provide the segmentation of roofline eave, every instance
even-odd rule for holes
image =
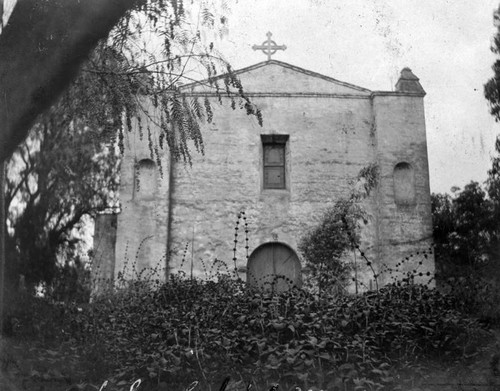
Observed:
[[[323,79],[324,80],[363,92],[371,95],[372,91],[368,89],[352,84],[344,82],[322,74],[280,61],[276,60],[267,60],[232,72],[237,75],[251,71],[260,68],[264,66],[273,64],[285,67],[310,76]],[[223,79],[228,74],[226,73],[210,78],[185,84],[179,87],[180,91],[198,86],[199,85],[203,86],[211,82]]]

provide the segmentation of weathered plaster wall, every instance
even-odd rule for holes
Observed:
[[[241,110],[232,111],[227,100],[222,107],[215,104],[214,124],[204,127],[205,157],[195,156],[192,167],[176,164],[174,171],[172,246],[174,253],[169,266],[173,269],[179,268],[185,243],[189,243],[189,253],[183,269],[189,272],[192,259],[196,273],[202,274],[201,259],[208,263],[215,258],[224,260],[232,266],[234,230],[237,213],[245,210],[249,225],[250,251],[259,245],[277,238],[297,250],[298,241],[305,232],[317,223],[323,211],[340,197],[348,195],[354,186],[355,179],[361,169],[375,160],[375,138],[372,132],[372,113],[370,100],[366,98],[296,97],[275,96],[271,97],[253,97],[252,101],[261,108],[265,125],[261,128],[253,117],[249,117]],[[262,151],[261,134],[289,134],[287,154],[287,190],[263,190],[262,177]],[[238,267],[246,266],[246,255],[243,238],[239,236]],[[373,241],[373,229],[366,232],[364,236]],[[372,215],[373,201],[367,201],[368,212]],[[368,226],[372,227],[376,222],[372,219]]]
[[[432,230],[423,102],[423,90],[416,93],[399,92],[375,93],[283,64],[272,62],[265,66],[251,67],[239,75],[252,101],[262,110],[265,125],[260,128],[255,117],[247,116],[244,110],[231,110],[229,98],[223,98],[223,105],[219,105],[215,96],[210,97],[214,113],[214,123],[202,125],[205,148],[204,156],[194,153],[192,167],[176,161],[171,168],[168,153],[162,151],[161,162],[164,177],[157,176],[157,189],[151,198],[139,200],[136,196],[135,165],[142,159],[151,158],[147,135],[141,140],[137,131],[126,134],[126,153],[122,161],[121,212],[118,218],[116,254],[116,273],[125,267],[125,260],[138,261],[137,269],[156,266],[170,250],[167,261],[160,264],[172,272],[180,270],[204,277],[215,259],[224,260],[232,269],[235,226],[238,212],[245,211],[249,227],[249,252],[266,242],[278,240],[297,250],[299,240],[306,231],[317,224],[324,210],[341,197],[347,197],[356,185],[355,180],[360,170],[374,162],[379,165],[381,174],[378,186],[364,202],[369,221],[362,229],[362,248],[378,273],[383,262],[392,267],[405,257],[422,251],[430,242]],[[263,152],[261,135],[280,134],[289,136],[286,153],[287,188],[283,190],[263,189]],[[394,167],[402,161],[411,165],[414,178],[414,197],[408,204],[397,204],[394,195]],[[237,266],[243,279],[246,265],[245,235],[240,224],[237,248]],[[358,255],[359,277],[368,287],[373,276]],[[204,95],[202,87],[185,88],[188,96]],[[418,271],[433,271],[433,256]],[[380,277],[380,283],[389,282],[387,275]],[[409,86],[416,79],[410,70]]]
[[[378,147],[377,156],[377,161],[380,168],[381,178],[380,185],[378,189],[379,216],[379,259],[383,262],[393,266],[410,255],[416,262],[407,262],[399,269],[406,270],[416,270],[415,266],[419,267],[418,272],[425,273],[434,271],[434,260],[432,255],[426,259],[421,255],[422,251],[428,249],[432,241],[432,222],[427,153],[423,97],[407,95],[387,94],[382,93],[374,96],[373,101],[375,123]],[[393,176],[395,165],[401,162],[408,162],[413,169],[415,184],[415,202],[405,205],[397,205],[394,198],[394,183]],[[421,259],[423,265],[417,265]]]
[[[160,149],[160,166],[158,166],[156,156],[151,156],[149,145],[148,129],[144,126],[147,122],[143,115],[141,122],[144,128],[142,138],[138,130],[138,121],[134,120],[132,124],[133,132],[126,130],[124,139],[125,151],[121,164],[121,176],[120,191],[121,211],[118,216],[115,277],[122,272],[128,279],[145,268],[151,268],[156,269],[156,277],[164,278],[166,271],[167,232],[169,208],[169,182],[170,159],[168,151]],[[154,165],[156,172],[156,186],[151,190],[151,197],[138,196],[138,192],[146,189],[140,189],[141,181],[137,181],[138,165],[144,158]],[[158,140],[158,129],[151,127],[151,140]],[[150,108],[151,112],[155,112]]]

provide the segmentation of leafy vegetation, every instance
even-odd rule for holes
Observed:
[[[10,287],[14,292],[18,287],[14,285],[22,274],[27,288],[32,292],[37,284],[42,281],[50,284],[61,268],[73,266],[76,272],[78,263],[82,263],[82,249],[78,246],[82,234],[77,233],[82,226],[85,217],[112,206],[118,183],[117,169],[118,165],[117,155],[111,150],[93,141],[91,132],[75,119],[61,118],[53,111],[39,119],[38,125],[29,138],[20,147],[8,166],[6,206],[8,210],[8,224],[11,229],[6,241]]]
[[[174,275],[167,283],[160,283],[154,274],[142,274],[134,281],[119,281],[118,286],[87,303],[59,303],[52,299],[34,299],[26,292],[26,302],[10,310],[8,335],[16,342],[11,361],[6,363],[17,378],[36,384],[44,380],[65,387],[72,384],[97,388],[105,379],[109,381],[109,389],[125,390],[140,377],[142,390],[184,389],[191,382],[198,381],[203,389],[210,389],[231,375],[233,389],[244,389],[249,382],[257,389],[267,389],[277,382],[284,390],[294,386],[335,390],[367,390],[407,388],[420,381],[430,367],[469,362],[479,355],[491,335],[470,311],[472,300],[462,280],[445,293],[412,283],[411,276],[372,292],[356,295],[339,294],[342,290],[323,289],[319,294],[296,288],[280,294],[252,289],[234,276],[235,272],[220,260],[207,273],[211,280],[188,278],[183,274]],[[357,202],[359,197],[337,203],[331,216],[332,230],[341,237],[336,246],[357,247],[352,237],[362,213]],[[494,306],[491,295],[486,294],[481,297]],[[245,220],[240,213],[236,228]],[[316,246],[321,251],[323,243]]]
[[[352,234],[363,215],[353,198],[340,201],[326,213],[319,228],[306,236],[300,247],[320,285],[320,295],[297,289],[279,294],[251,289],[230,274],[217,274],[217,281],[204,281],[177,275],[164,284],[151,280],[123,281],[120,289],[112,290],[86,304],[85,294],[71,289],[74,284],[56,284],[49,299],[35,298],[29,291],[22,295],[18,306],[9,308],[8,321],[3,332],[18,344],[1,360],[4,367],[14,366],[14,372],[26,381],[51,381],[60,384],[60,390],[76,383],[78,390],[110,380],[110,389],[128,389],[135,379],[142,378],[144,390],[183,389],[193,381],[200,381],[206,390],[218,384],[229,375],[236,380],[234,388],[243,389],[248,382],[260,389],[278,382],[284,390],[295,385],[333,390],[408,389],[418,375],[425,373],[427,365],[448,364],[475,359],[488,335],[475,317],[497,319],[500,295],[490,278],[499,255],[493,251],[498,244],[500,158],[495,157],[485,192],[477,183],[471,183],[454,196],[432,195],[437,261],[442,263],[443,292],[412,283],[410,278],[361,295],[339,295],[342,289],[330,290],[330,286],[343,286],[349,268],[341,262],[342,255],[357,245],[359,238]],[[16,239],[10,247],[19,264],[25,259],[28,284],[33,285],[37,278],[64,281],[79,279],[69,268],[55,269],[43,264],[28,264],[43,255],[42,263],[54,258],[61,246],[75,246],[58,224],[65,224],[80,212],[42,196],[41,192],[47,184],[55,190],[65,191],[63,185],[55,181],[43,160],[49,158],[62,163],[55,169],[71,183],[72,173],[84,174],[76,163],[83,157],[62,151],[61,159],[50,157],[59,148],[52,135],[46,138],[42,132],[33,136],[17,153],[25,173],[19,182],[9,181],[9,191],[20,194],[20,212],[12,208],[10,228]],[[161,86],[156,93],[172,88],[174,93],[156,97],[166,104],[162,107],[177,125],[210,118],[210,109],[195,102],[179,101],[175,91],[176,75],[173,67],[183,67],[182,58],[173,56],[158,69],[143,71],[145,63],[135,63],[132,67],[111,48],[103,45],[100,59],[88,66],[113,66],[113,71],[90,67],[85,77],[98,77],[102,83],[117,86],[98,99],[113,97],[116,107],[127,107],[127,117],[138,109],[129,98],[138,91]],[[92,164],[100,165],[96,150],[121,124],[122,118],[105,109],[99,119],[110,122],[96,124],[98,142],[90,147],[88,156],[89,188],[77,190],[100,207],[111,203],[96,201],[93,197],[110,198],[110,193],[96,193],[99,182]],[[76,120],[68,121],[56,108],[36,124],[46,131],[70,137],[77,144],[85,140],[92,112],[81,112]],[[185,14],[183,3],[168,2],[175,22],[165,42],[170,48]],[[116,43],[125,44],[128,29],[139,20],[129,15],[117,30]],[[492,82],[484,88],[492,101],[492,114],[499,118],[497,85]],[[366,194],[376,183],[376,169],[372,167],[363,171]],[[195,125],[179,128],[202,150]],[[150,83],[148,76],[157,73],[164,76],[170,74],[167,84]],[[23,243],[41,244],[33,253],[21,255]],[[203,14],[204,23],[213,24],[217,19],[205,10]],[[27,229],[30,224],[43,226],[42,234],[35,234]],[[188,150],[181,146],[176,155],[189,161]],[[41,155],[44,142],[50,139],[54,145]],[[159,23],[153,11],[146,19],[153,24]],[[67,251],[67,259],[79,265],[72,253]],[[226,85],[239,88],[237,81],[229,80]],[[55,213],[59,210],[65,213],[62,218]],[[495,147],[500,153],[500,138]],[[41,209],[54,214],[42,215]],[[252,113],[253,107],[242,103]],[[43,271],[46,275],[30,276]],[[59,237],[52,230],[62,232]]]
[[[203,154],[203,142],[199,123],[212,120],[213,112],[208,99],[183,97],[179,89],[182,84],[206,78],[205,88],[235,108],[239,107],[262,122],[261,113],[245,95],[241,84],[232,71],[231,67],[214,47],[213,39],[226,31],[228,9],[225,3],[203,1],[196,4],[168,1],[140,1],[125,15],[106,41],[101,42],[83,65],[78,76],[50,109],[39,118],[31,130],[29,138],[20,145],[7,165],[5,192],[5,212],[8,235],[6,239],[8,295],[21,288],[20,279],[31,292],[42,283],[50,291],[55,277],[63,268],[84,271],[81,267],[85,251],[80,247],[83,235],[79,231],[89,216],[117,207],[116,192],[118,181],[119,154],[114,145],[123,150],[124,129],[131,127],[132,119],[142,114],[143,121],[139,123],[139,132],[149,142],[151,159],[157,162],[161,173],[159,150],[168,147],[174,158],[190,163],[192,149]],[[154,120],[162,133],[155,140],[150,129],[154,112],[158,114]],[[6,295],[8,303],[13,297]]]
[[[444,289],[453,289],[455,293],[461,297],[462,305],[474,311],[476,315],[487,321],[497,323],[500,319],[500,311],[495,304],[500,298],[498,263],[499,258],[500,228],[497,217],[499,205],[494,199],[490,198],[477,182],[470,182],[462,191],[456,190],[454,196],[446,194],[433,194],[431,198],[432,204],[434,241],[435,245],[436,277],[438,284]]]
[[[303,255],[306,262],[306,266],[310,269],[312,277],[317,281],[317,285],[320,293],[327,291],[343,291],[349,282],[350,272],[350,265],[344,261],[343,257],[347,251],[354,250],[356,245],[359,245],[359,221],[364,215],[357,198],[339,199],[333,207],[326,210],[317,226],[303,236],[299,244],[299,250]]]
[[[366,214],[361,202],[377,184],[379,172],[377,164],[370,164],[359,172],[357,179],[362,188],[354,188],[348,197],[338,199],[333,206],[328,208],[321,217],[318,225],[304,234],[300,240],[298,248],[304,258],[306,265],[310,270],[312,278],[320,293],[325,291],[334,292],[343,292],[350,281],[351,264],[345,262],[345,256],[348,251],[358,251],[360,240],[359,230],[361,221],[366,222]]]
[[[278,383],[284,390],[294,385],[334,390],[367,389],[392,389],[420,372],[422,363],[452,363],[472,357],[478,353],[487,336],[478,323],[459,311],[460,303],[451,295],[446,295],[419,285],[395,284],[361,295],[334,295],[326,293],[320,296],[298,289],[279,294],[251,289],[231,275],[219,273],[217,282],[186,278],[181,274],[174,276],[164,285],[150,280],[138,280],[127,283],[126,287],[97,298],[90,304],[82,306],[52,304],[40,299],[32,299],[9,318],[16,324],[11,335],[18,341],[37,340],[38,356],[67,361],[67,365],[54,375],[54,364],[49,375],[53,381],[82,382],[97,385],[109,379],[111,389],[127,389],[134,380],[141,377],[143,390],[160,390],[168,383],[168,389],[182,389],[193,381],[199,381],[204,389],[220,384],[227,375],[237,382],[235,387],[243,389],[249,381],[259,389]],[[29,377],[46,375],[49,369],[39,362],[31,365],[32,370],[20,374]]]
[[[477,182],[471,182],[461,191],[456,191],[454,198],[448,194],[433,194],[431,198],[434,228],[434,238],[436,246],[436,254],[442,262],[452,263],[457,267],[476,267],[491,259],[500,233],[497,221],[495,217],[495,203],[487,197],[486,193]]]
[[[498,265],[500,258],[500,135],[495,142],[495,152],[484,188],[476,182],[470,182],[463,190],[455,189],[453,197],[447,194],[432,194],[432,203],[437,276],[437,281],[446,288],[461,292],[461,302],[475,310],[476,315],[498,324],[500,317],[500,310],[492,303],[497,303],[500,297]],[[496,121],[500,121],[500,58],[500,6],[492,13],[496,30],[490,49],[497,57],[492,67],[493,75],[484,85],[484,95],[490,106],[490,113]]]

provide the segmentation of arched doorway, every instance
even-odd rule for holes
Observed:
[[[299,259],[294,250],[289,246],[280,242],[268,242],[257,247],[252,253],[249,258],[247,268],[247,281],[250,285],[281,292],[289,289],[294,286],[300,287],[302,284],[301,267]]]

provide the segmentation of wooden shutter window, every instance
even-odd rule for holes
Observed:
[[[286,189],[285,156],[285,151],[287,136],[281,136],[263,135],[262,138],[263,143],[264,167],[263,177],[264,179],[264,189]]]

